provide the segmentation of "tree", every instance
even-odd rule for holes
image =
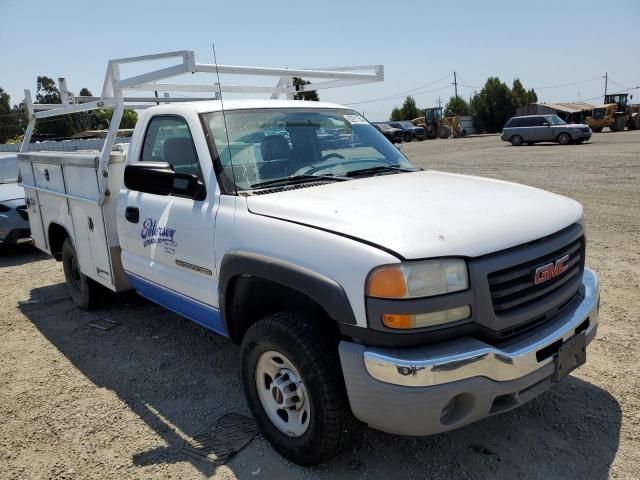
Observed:
[[[454,96],[450,98],[445,107],[444,114],[446,116],[469,115],[470,109],[469,104],[463,98]]]
[[[317,91],[311,90],[312,91],[299,92],[294,95],[294,100],[320,101]],[[305,85],[309,85],[312,83],[300,77],[293,77],[293,83],[297,91],[301,86]]]
[[[391,113],[391,120],[411,120],[419,117],[423,115],[423,113],[416,105],[415,101],[412,96],[407,96],[401,108],[394,108]]]
[[[516,102],[510,88],[497,77],[489,77],[482,90],[471,99],[471,108],[477,128],[482,131],[493,133],[501,131],[504,125],[509,118],[515,114],[516,106]]]
[[[91,125],[91,129],[96,130],[101,130],[108,129],[113,114],[113,110],[95,110],[91,112],[92,118]],[[123,113],[119,128],[123,128],[127,129],[134,128],[137,122],[138,116],[134,110],[126,109]]]
[[[26,112],[20,107],[15,105],[11,108],[10,97],[0,86],[0,143],[4,143],[20,136],[23,132],[28,122],[28,118]]]
[[[90,90],[89,90],[85,87],[80,90],[79,96],[89,96],[89,97],[93,96]]]
[[[394,107],[392,111],[389,119],[395,121],[404,120],[403,114],[401,109],[397,107]]]
[[[90,124],[90,116],[85,113],[79,113],[65,116],[48,118],[41,121],[37,121],[34,130],[36,137],[52,138],[59,137],[68,137],[76,133],[87,129]],[[61,104],[61,99],[60,92],[52,78],[45,76],[37,76],[36,103],[41,104]]]

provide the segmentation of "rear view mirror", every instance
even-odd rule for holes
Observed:
[[[205,188],[203,184],[196,175],[183,173],[176,173],[168,162],[140,162],[126,166],[124,174],[124,184],[130,190],[159,195],[172,195],[200,200],[204,200],[206,193]]]

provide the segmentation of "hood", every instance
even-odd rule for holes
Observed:
[[[568,198],[531,187],[497,180],[433,171],[417,172],[379,176],[281,192],[247,197],[249,212],[299,223],[359,239],[392,251],[407,259],[447,256],[475,257],[519,245],[554,233],[580,220],[582,216],[582,208],[580,204]]]
[[[21,199],[25,197],[24,191],[23,187],[16,183],[10,183],[6,184],[0,184],[0,202],[10,200],[17,199]]]

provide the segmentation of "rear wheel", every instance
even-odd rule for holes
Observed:
[[[558,136],[558,143],[560,143],[562,145],[567,145],[571,143],[571,137],[568,133],[564,132]]]
[[[513,146],[521,146],[523,142],[523,140],[521,136],[519,135],[515,135],[511,137],[510,141]]]
[[[409,132],[408,132],[404,134],[404,141],[407,142],[411,142],[412,138],[412,134]]]
[[[327,461],[344,449],[349,443],[358,429],[358,424],[351,413],[337,352],[337,341],[313,319],[297,313],[276,313],[261,320],[250,327],[242,341],[241,354],[241,377],[248,404],[264,436],[283,456],[300,465],[311,466]]]
[[[637,130],[640,130],[640,113],[634,113],[632,117],[632,119],[631,123],[633,124],[633,128]]]
[[[67,288],[75,304],[82,309],[89,310],[94,308],[99,304],[100,286],[91,279],[81,273],[77,254],[71,241],[68,237],[63,243],[62,252],[62,259],[63,267]]]

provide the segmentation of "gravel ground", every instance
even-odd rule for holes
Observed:
[[[121,296],[110,306],[89,314],[75,308],[65,290],[61,265],[31,248],[11,249],[0,254],[0,479],[231,478],[428,478],[569,479],[640,478],[639,348],[640,234],[640,132],[594,134],[593,141],[585,145],[512,147],[492,136],[443,141],[439,140],[404,145],[403,150],[418,166],[488,176],[534,185],[578,199],[585,207],[589,241],[587,262],[601,274],[602,304],[599,335],[588,350],[588,362],[565,381],[520,409],[482,421],[462,429],[426,438],[402,438],[367,429],[359,443],[330,464],[305,470],[281,459],[260,436],[224,466],[217,467],[187,455],[182,445],[210,428],[220,416],[231,411],[248,414],[237,377],[238,349],[233,344],[131,294]],[[108,320],[117,323],[112,329],[100,331],[89,324]]]

